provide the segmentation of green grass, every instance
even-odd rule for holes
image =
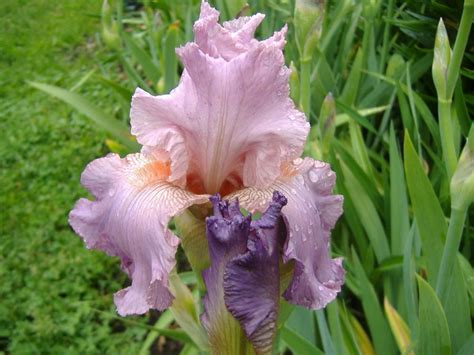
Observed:
[[[100,253],[86,250],[82,241],[69,229],[66,216],[77,198],[86,192],[79,185],[80,172],[89,161],[106,153],[107,149],[103,144],[105,135],[87,120],[64,104],[28,86],[26,80],[44,81],[71,88],[100,61],[107,58],[95,39],[99,23],[100,3],[86,0],[54,1],[15,1],[0,2],[0,49],[0,128],[1,132],[0,157],[0,350],[14,353],[79,352],[119,351],[132,352],[139,346],[145,331],[140,327],[125,327],[123,322],[116,318],[111,292],[121,288],[126,279],[118,267],[118,261]],[[109,106],[111,101],[108,91],[97,85],[85,85],[79,89],[100,106]]]

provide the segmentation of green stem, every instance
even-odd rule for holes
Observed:
[[[310,119],[311,90],[310,84],[311,82],[311,58],[301,58],[300,67],[300,108],[303,110],[309,122]]]
[[[463,11],[452,55],[448,70],[447,79],[447,98],[452,98],[454,90],[459,74],[461,64],[462,60],[469,37],[471,26],[474,19],[474,4],[467,4],[466,0]]]
[[[456,261],[456,255],[458,251],[462,236],[462,233],[467,212],[467,209],[462,209],[452,208],[449,226],[438,275],[436,286],[436,292],[442,304],[444,304],[447,289],[454,264]]]
[[[389,49],[390,37],[390,30],[391,26],[390,21],[391,20],[393,16],[394,0],[389,0],[387,7],[387,12],[384,31],[383,40],[383,44],[379,70],[380,74],[384,71],[386,63],[386,58],[388,54]]]
[[[451,100],[445,100],[439,97],[438,100],[438,111],[440,130],[441,141],[443,156],[445,163],[448,176],[448,181],[451,181],[452,176],[455,170],[457,163],[456,151],[454,142],[452,122],[451,115]]]

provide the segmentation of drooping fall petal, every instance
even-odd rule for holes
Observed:
[[[231,353],[228,349],[232,349],[238,354],[240,350],[240,327],[238,323],[227,310],[224,300],[224,290],[223,286],[225,266],[233,257],[245,253],[250,229],[251,216],[244,217],[241,213],[237,202],[221,201],[219,196],[212,196],[211,201],[214,208],[214,215],[206,219],[206,234],[208,241],[211,264],[209,268],[203,271],[203,277],[206,287],[206,293],[203,299],[204,312],[201,316],[201,321],[209,336],[210,347],[214,353]]]
[[[119,315],[141,314],[153,308],[162,310],[171,304],[172,296],[168,289],[168,275],[175,263],[174,257],[179,240],[168,230],[167,225],[171,217],[181,212],[193,204],[207,202],[207,196],[194,195],[167,182],[170,171],[169,162],[158,159],[156,155],[132,154],[123,159],[114,153],[91,162],[82,174],[81,182],[94,196],[95,200],[80,199],[70,213],[69,222],[72,227],[84,240],[88,248],[102,250],[110,255],[121,257],[122,266],[132,279],[132,285],[116,293],[115,301]]]
[[[263,17],[260,15],[227,23],[222,26],[217,23],[218,13],[203,1],[201,16],[194,26],[196,40],[176,50],[185,67],[179,86],[168,95],[152,96],[138,89],[133,98],[131,114],[132,132],[143,145],[167,151],[172,157],[173,179],[180,180],[186,174],[198,180],[199,192],[215,193],[220,191],[226,182],[237,188],[241,185],[263,188],[272,183],[280,173],[282,165],[300,155],[310,126],[302,113],[295,109],[289,97],[288,76],[290,71],[284,65],[282,50],[286,28],[264,41],[253,39],[253,32]],[[172,141],[169,137],[169,131],[177,137]]]
[[[275,335],[278,316],[278,308],[280,292],[279,267],[280,252],[279,239],[279,230],[281,219],[281,209],[287,202],[286,198],[276,191],[269,207],[259,220],[251,222],[251,228],[246,253],[235,257],[226,266],[224,277],[224,297],[227,308],[240,323],[247,337],[259,354],[271,353],[273,341]]]
[[[211,263],[210,267],[204,271],[203,275],[207,290],[204,299],[205,310],[201,317],[202,323],[208,332],[212,350],[218,352],[231,348],[238,353],[239,344],[230,344],[239,338],[239,328],[235,323],[235,319],[239,322],[247,338],[258,353],[271,353],[278,315],[278,306],[280,293],[279,272],[279,262],[281,255],[279,232],[282,223],[280,211],[286,203],[286,198],[276,191],[269,207],[259,220],[252,222],[250,216],[245,217],[241,214],[238,201],[223,201],[217,196],[213,196],[214,216],[208,217],[206,221]]]
[[[241,190],[227,197],[228,199],[238,198],[242,207],[252,212],[265,210],[271,200],[272,192],[276,190],[282,192],[288,199],[288,203],[282,212],[285,218],[288,233],[284,251],[284,261],[295,260],[295,267],[292,280],[283,296],[291,303],[315,309],[321,308],[334,299],[341,288],[344,278],[344,271],[342,267],[342,258],[331,259],[328,253],[330,232],[342,212],[343,197],[339,195],[332,195],[332,191],[335,181],[335,175],[328,164],[307,158],[296,160],[278,180],[265,190],[252,187]]]

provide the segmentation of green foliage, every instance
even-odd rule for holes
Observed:
[[[422,353],[472,353],[473,339],[471,324],[473,307],[472,239],[472,213],[467,202],[452,209],[452,192],[451,175],[469,182],[472,154],[463,153],[458,174],[454,174],[470,128],[474,99],[468,88],[474,56],[467,43],[474,7],[458,1],[448,6],[435,1],[328,1],[315,7],[311,1],[250,0],[248,8],[239,0],[210,1],[221,10],[223,19],[264,11],[266,17],[256,36],[264,39],[288,22],[289,26],[285,56],[294,71],[291,77],[292,96],[313,125],[305,154],[329,161],[337,174],[337,192],[345,195],[344,216],[331,236],[333,253],[345,257],[346,286],[336,302],[317,312],[295,309],[280,330],[275,351],[299,354],[324,352],[328,354],[395,353],[400,349]],[[6,134],[1,153],[1,262],[0,351],[148,352],[161,336],[183,344],[182,354],[195,354],[202,345],[197,316],[199,280],[186,274],[179,276],[194,292],[179,284],[190,314],[165,312],[157,321],[153,314],[132,321],[116,318],[110,292],[122,288],[126,278],[118,270],[117,262],[98,253],[86,251],[67,227],[66,215],[74,200],[84,193],[78,186],[79,173],[87,162],[111,149],[125,153],[134,144],[125,133],[131,95],[136,86],[157,94],[168,93],[176,84],[182,68],[173,49],[192,38],[192,21],[198,17],[199,0],[145,1],[143,7],[125,11],[118,1],[104,4],[100,31],[98,17],[76,16],[84,13],[100,14],[100,6],[84,1],[68,2],[54,9],[57,17],[45,17],[44,12],[53,6],[44,0],[26,8],[17,0],[0,7],[6,31],[0,34],[0,71],[1,123]],[[34,85],[75,107],[95,123],[24,85],[25,80],[48,83]],[[151,329],[143,325],[148,319],[155,323]],[[192,317],[191,324],[182,324],[186,317]],[[94,41],[93,32],[103,35]],[[73,88],[72,93],[57,87]],[[27,47],[28,56],[19,50]]]

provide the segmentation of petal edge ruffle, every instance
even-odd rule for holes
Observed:
[[[114,298],[119,315],[141,314],[153,308],[162,310],[171,304],[172,296],[168,289],[168,275],[175,263],[174,257],[179,240],[167,228],[168,220],[194,203],[207,203],[207,196],[192,194],[166,182],[168,170],[166,164],[141,154],[132,154],[123,159],[114,153],[91,162],[85,170],[81,178],[83,185],[93,193],[95,200],[80,199],[70,213],[69,222],[75,232],[83,238],[88,248],[101,249],[109,255],[121,257],[122,267],[132,279],[132,285],[116,293]]]

